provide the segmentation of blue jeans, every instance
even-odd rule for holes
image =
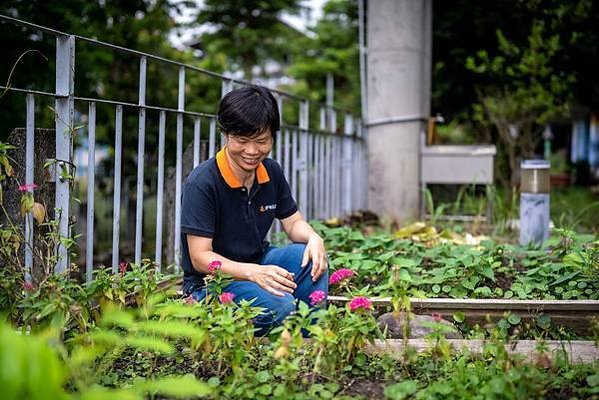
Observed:
[[[256,299],[251,305],[264,308],[264,312],[254,320],[254,326],[258,328],[257,335],[264,335],[272,328],[281,324],[286,317],[296,310],[298,300],[310,305],[309,295],[316,290],[323,290],[328,296],[328,271],[323,272],[321,276],[313,283],[311,276],[312,262],[302,268],[301,264],[306,244],[295,243],[279,248],[272,246],[267,249],[260,262],[261,265],[277,265],[294,274],[294,281],[297,286],[293,294],[285,293],[283,297],[276,296],[268,292],[255,283],[248,281],[234,281],[225,287],[224,291],[233,293],[235,302]],[[200,302],[206,295],[206,288],[201,288],[192,293],[193,297]]]

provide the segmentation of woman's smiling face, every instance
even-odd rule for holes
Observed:
[[[254,171],[268,155],[272,149],[273,141],[273,137],[268,129],[252,137],[239,136],[237,135],[226,134],[228,154],[231,162],[246,172]]]

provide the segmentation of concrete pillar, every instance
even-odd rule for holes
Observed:
[[[432,11],[432,0],[376,0],[367,3],[367,79],[369,175],[369,209],[384,216],[389,216],[401,222],[418,217],[420,196],[420,137],[425,125],[424,120],[430,115]]]

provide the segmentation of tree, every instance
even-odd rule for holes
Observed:
[[[544,36],[544,22],[533,20],[528,47],[522,49],[508,40],[501,32],[497,30],[500,54],[491,58],[486,51],[482,50],[477,55],[478,60],[470,56],[466,62],[467,67],[477,73],[489,75],[496,78],[496,83],[479,89],[479,103],[474,105],[474,119],[483,125],[491,124],[496,130],[508,156],[511,175],[510,184],[515,185],[515,173],[519,168],[519,161],[523,158],[532,157],[541,138],[544,125],[552,119],[566,114],[569,109],[570,89],[575,80],[574,75],[554,70],[551,63],[561,46],[558,35],[548,37]]]
[[[446,119],[458,121],[470,131],[477,141],[502,143],[498,147],[496,176],[505,187],[512,185],[512,172],[518,168],[518,158],[534,155],[534,145],[539,141],[542,123],[567,112],[566,104],[579,104],[593,109],[599,107],[599,81],[593,77],[599,65],[599,4],[588,0],[560,1],[515,0],[500,2],[489,2],[469,0],[457,0],[453,2],[436,2],[433,11],[433,81],[432,110],[444,115]],[[504,118],[521,121],[508,123],[497,124]],[[534,62],[539,64],[537,69],[532,68]],[[517,131],[518,139],[513,138]],[[531,112],[535,115],[523,115]]]
[[[195,23],[211,29],[200,36],[201,45],[207,58],[216,53],[224,54],[228,62],[230,71],[243,70],[245,80],[251,80],[253,76],[252,69],[256,66],[263,67],[265,62],[270,59],[281,61],[285,55],[289,39],[297,33],[281,20],[282,13],[295,14],[299,13],[304,7],[300,5],[300,0],[251,1],[243,0],[206,0],[199,9]]]
[[[352,110],[360,110],[359,42],[358,37],[358,7],[357,2],[348,0],[330,0],[323,6],[323,16],[311,30],[311,34],[304,37],[293,44],[294,50],[293,62],[288,71],[290,75],[300,81],[294,86],[295,91],[311,98],[316,101],[323,102],[326,98],[326,76],[330,73],[334,75],[336,105]]]

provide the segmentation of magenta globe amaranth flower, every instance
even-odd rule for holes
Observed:
[[[228,304],[232,303],[234,298],[235,298],[235,293],[225,292],[220,295],[219,296],[219,301],[223,304]]]
[[[128,267],[128,263],[124,261],[121,261],[119,264],[119,273],[121,276],[125,275],[126,272]]]
[[[35,290],[35,286],[32,282],[28,281],[25,281],[23,284],[23,289],[27,292],[32,292]]]
[[[329,284],[332,285],[338,284],[348,279],[354,275],[354,271],[350,269],[344,268],[338,270],[331,274],[329,281]]]
[[[18,190],[21,192],[27,192],[32,191],[38,188],[38,186],[34,183],[29,184],[19,185]]]
[[[320,290],[315,290],[308,296],[310,300],[310,305],[315,306],[325,301],[326,297],[326,295],[324,291]]]
[[[442,314],[434,312],[432,313],[431,314],[432,319],[433,318],[435,322],[441,322],[443,319]]]
[[[221,269],[222,263],[220,260],[214,260],[209,263],[207,268],[210,274],[214,274],[219,270]]]
[[[349,306],[350,310],[353,312],[361,309],[368,310],[372,309],[372,303],[368,298],[364,297],[356,297],[350,301]]]

